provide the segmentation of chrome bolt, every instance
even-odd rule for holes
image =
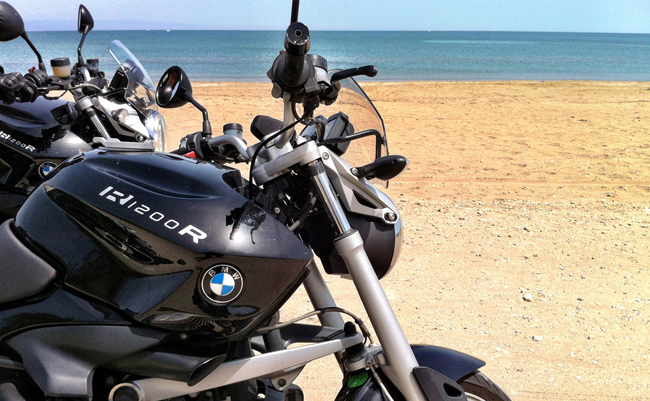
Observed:
[[[281,209],[279,207],[275,207],[273,210],[274,214],[278,215],[279,213],[280,215]]]
[[[328,160],[330,157],[329,153],[325,152],[326,153],[323,153],[322,157],[324,160]]]
[[[351,167],[351,174],[357,176],[358,174],[358,169],[353,167],[352,169]]]
[[[396,214],[392,212],[389,212],[385,214],[384,218],[388,221],[393,222],[397,220],[397,216]]]

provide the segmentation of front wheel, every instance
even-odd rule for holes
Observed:
[[[466,395],[468,401],[512,401],[499,386],[482,373],[478,371],[476,371],[471,374],[460,379],[458,383],[463,389]]]

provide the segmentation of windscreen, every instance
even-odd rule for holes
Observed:
[[[321,107],[317,110],[328,117],[342,111],[347,115],[354,128],[354,132],[357,133],[368,130],[375,130],[379,132],[381,139],[374,136],[368,136],[351,141],[349,146],[342,158],[352,166],[361,166],[372,162],[378,157],[388,155],[388,144],[383,120],[372,102],[356,81],[352,78],[347,78],[340,81],[341,87],[337,101],[329,106]],[[329,71],[330,77],[337,70]],[[379,152],[376,151],[379,146]]]
[[[128,81],[128,87],[126,88],[125,95],[126,100],[137,109],[144,112],[149,109],[157,109],[155,98],[155,85],[143,66],[139,61],[129,50],[129,49],[118,40],[114,40],[109,46],[109,52],[117,62],[121,70],[126,74]]]

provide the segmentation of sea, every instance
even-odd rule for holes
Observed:
[[[408,81],[581,80],[650,81],[650,34],[507,32],[476,32],[312,31],[310,52],[325,57],[330,69],[375,65],[380,73],[372,81]],[[126,45],[145,67],[155,82],[170,65],[182,66],[192,81],[267,81],[266,73],[283,46],[284,31],[153,31],[91,31],[83,47],[84,58],[99,58],[101,68],[110,78],[118,65],[107,51],[109,42],[116,39]],[[76,31],[29,32],[30,38],[41,53],[49,70],[49,59],[68,56],[74,64],[80,36]],[[22,38],[0,44],[0,63],[6,71],[25,72],[37,63],[34,55]]]

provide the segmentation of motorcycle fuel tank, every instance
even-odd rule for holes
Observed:
[[[71,127],[76,117],[76,112],[73,104],[62,100],[47,100],[39,97],[34,103],[17,103],[10,105],[0,105],[0,187],[10,191],[17,187],[28,191],[30,186],[35,186],[57,165],[66,159],[83,151],[91,150],[90,146],[81,138],[71,131]]]
[[[290,230],[234,189],[243,185],[239,171],[171,154],[144,152],[121,152],[97,150],[69,159],[31,195],[16,217],[17,232],[41,251],[42,257],[60,271],[66,286],[113,305],[138,321],[174,330],[192,330],[207,327],[221,337],[231,339],[245,337],[267,322],[302,282],[308,272],[306,267],[313,254]]]

